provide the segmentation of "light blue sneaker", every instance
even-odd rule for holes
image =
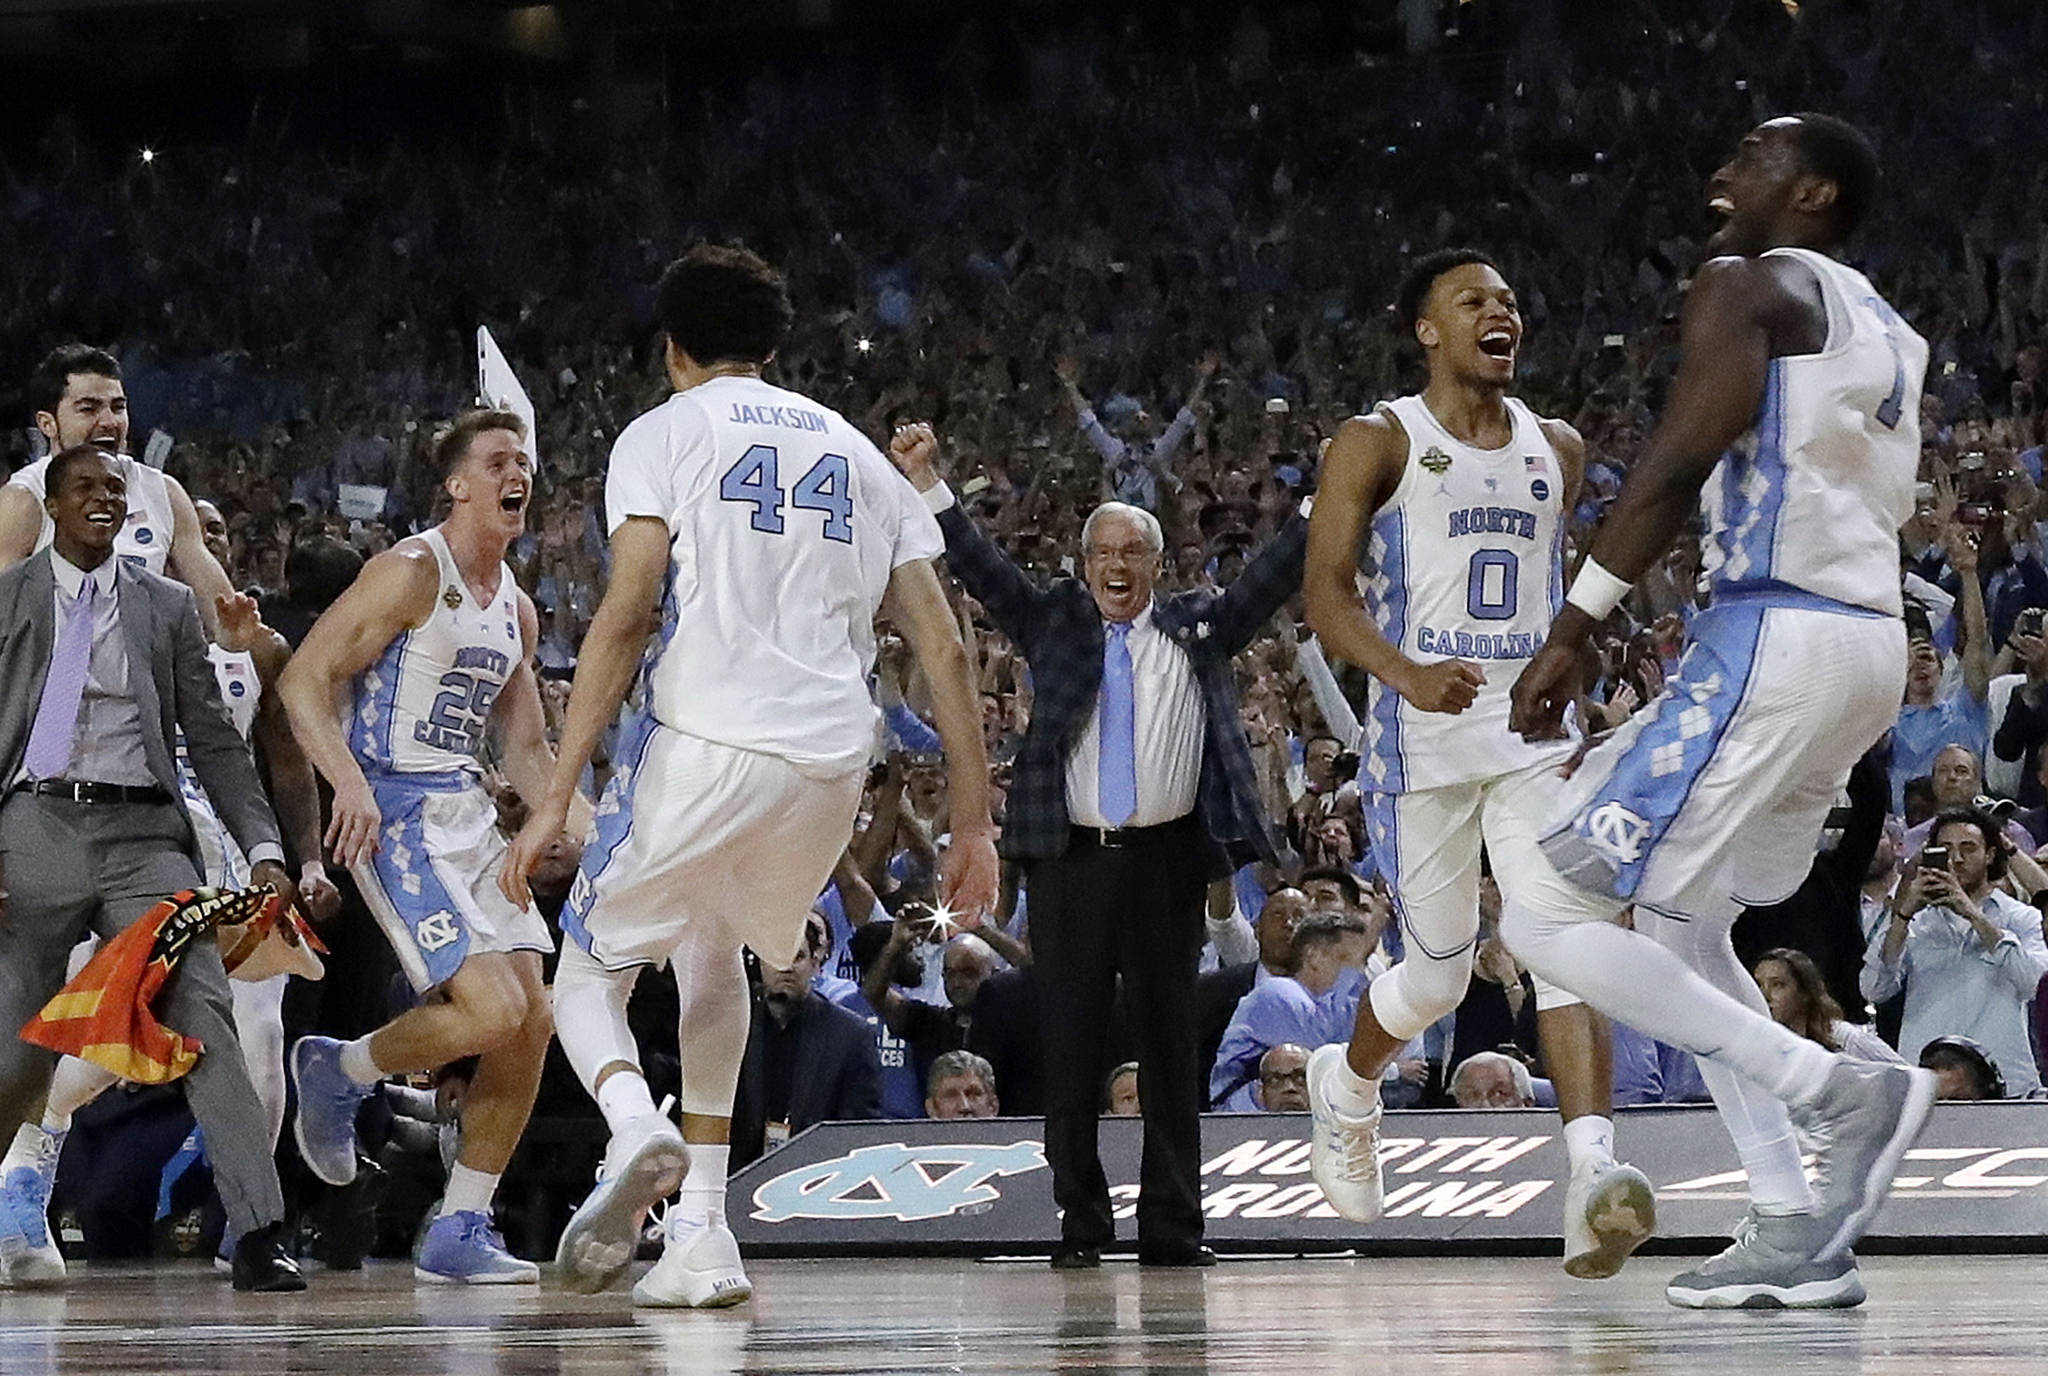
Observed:
[[[538,1265],[513,1256],[485,1211],[461,1211],[436,1218],[427,1229],[415,1265],[415,1277],[426,1282],[450,1284],[536,1284],[540,1278]]]
[[[303,1160],[316,1177],[337,1188],[351,1184],[356,1176],[357,1143],[354,1125],[358,1109],[375,1087],[356,1084],[340,1067],[341,1042],[322,1036],[304,1036],[294,1044],[288,1063],[297,1099],[293,1131]]]
[[[14,1167],[0,1183],[0,1277],[9,1286],[24,1287],[60,1284],[66,1277],[65,1262],[48,1228],[48,1209],[65,1134],[44,1132],[33,1165]]]

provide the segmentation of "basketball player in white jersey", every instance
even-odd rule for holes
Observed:
[[[562,921],[565,943],[555,982],[557,1032],[573,1069],[598,1102],[612,1134],[601,1181],[564,1230],[557,1257],[565,1285],[586,1292],[606,1287],[629,1263],[647,1208],[679,1186],[661,1262],[633,1291],[637,1304],[701,1307],[737,1304],[752,1292],[722,1212],[732,1106],[750,1021],[743,946],[778,965],[799,949],[808,912],[850,837],[879,718],[866,682],[874,658],[873,618],[884,603],[929,677],[948,763],[951,830],[941,896],[956,911],[992,907],[997,876],[979,710],[966,652],[932,563],[944,540],[917,493],[850,423],[812,400],[766,383],[760,374],[787,334],[793,314],[781,276],[746,249],[696,246],[664,273],[657,296],[673,397],[629,425],[614,446],[606,482],[613,574],[580,656],[554,777],[503,869],[505,893],[525,901],[524,876],[562,821],[578,775],[637,680],[641,690]],[[681,1132],[653,1104],[624,1013],[638,967],[671,961],[680,991]]]
[[[1929,350],[1861,275],[1836,257],[1870,205],[1878,178],[1875,156],[1861,132],[1833,117],[1806,114],[1773,120],[1750,132],[1708,185],[1709,207],[1724,218],[1684,304],[1681,361],[1665,415],[1599,533],[1546,642],[1513,689],[1515,728],[1538,738],[1554,734],[1579,684],[1579,657],[1594,629],[1674,539],[1704,494],[1711,607],[1692,622],[1681,666],[1662,695],[1589,753],[1562,789],[1516,809],[1496,860],[1505,897],[1503,935],[1529,967],[1634,1027],[1695,1054],[1748,1174],[1752,1210],[1733,1247],[1670,1282],[1666,1295],[1680,1306],[1849,1306],[1865,1297],[1851,1248],[1883,1201],[1895,1168],[1929,1112],[1934,1076],[1917,1068],[1850,1062],[1776,1025],[1732,950],[1728,933],[1741,907],[1782,901],[1807,875],[1824,818],[1851,766],[1894,722],[1905,662],[1896,534],[1914,510],[1920,389]],[[1822,1141],[1818,1199],[1804,1174],[1786,1106]],[[1610,921],[1633,903],[1634,931]]]
[[[60,346],[39,364],[29,383],[34,422],[54,454],[79,444],[94,443],[118,454],[127,486],[129,509],[126,522],[116,538],[116,553],[158,574],[176,578],[192,588],[208,635],[217,635],[217,600],[234,592],[220,561],[208,550],[192,500],[178,480],[132,457],[128,452],[129,414],[118,362],[104,350],[81,344]],[[0,489],[0,570],[13,565],[50,543],[54,527],[44,507],[44,477],[50,460],[41,459],[15,472]]]
[[[1570,754],[1570,745],[1524,742],[1508,730],[1508,685],[1532,655],[1562,599],[1564,531],[1584,470],[1584,444],[1568,423],[1540,418],[1509,394],[1522,327],[1514,293],[1488,258],[1473,249],[1450,249],[1417,260],[1401,284],[1397,311],[1428,360],[1427,388],[1344,424],[1328,449],[1310,532],[1304,588],[1308,618],[1326,648],[1373,674],[1360,779],[1374,854],[1390,883],[1402,924],[1405,959],[1366,991],[1349,1046],[1324,1046],[1311,1055],[1312,1170],[1335,1210],[1356,1222],[1377,1219],[1383,1203],[1378,1137],[1380,1075],[1405,1044],[1459,1006],[1468,988],[1478,934],[1482,843],[1492,844],[1506,798]],[[1572,1169],[1565,1207],[1566,1269],[1582,1278],[1611,1276],[1654,1229],[1654,1195],[1645,1176],[1612,1157],[1611,1035],[1605,1022],[1571,995],[1539,982],[1537,1022],[1559,1102]],[[1360,597],[1360,550],[1369,574]]]
[[[311,1035],[294,1043],[289,1065],[297,1094],[295,1134],[308,1168],[331,1185],[346,1185],[356,1174],[355,1114],[377,1083],[394,1073],[427,1071],[474,1054],[480,1063],[465,1104],[461,1152],[415,1265],[421,1280],[476,1283],[535,1283],[538,1267],[510,1255],[490,1220],[493,1194],[531,1111],[551,1027],[541,959],[553,946],[545,922],[505,901],[494,882],[505,849],[478,756],[488,729],[497,726],[502,773],[525,798],[539,797],[553,763],[530,659],[538,635],[535,609],[503,560],[523,528],[533,480],[522,421],[508,412],[465,412],[435,443],[435,458],[451,507],[445,522],[378,555],[314,626],[283,674],[280,691],[300,743],[335,792],[327,845],[351,873],[424,1003],[351,1043]]]

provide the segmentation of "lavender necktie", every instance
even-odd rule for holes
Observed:
[[[89,666],[95,616],[96,582],[88,576],[60,630],[26,749],[25,764],[30,776],[36,779],[60,777],[69,768],[81,702]]]

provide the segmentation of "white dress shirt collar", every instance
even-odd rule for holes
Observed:
[[[99,595],[109,595],[115,590],[119,556],[110,554],[99,566],[88,573],[61,556],[53,545],[50,549],[50,562],[57,587],[68,600],[75,600],[79,595],[87,578],[92,577]]]

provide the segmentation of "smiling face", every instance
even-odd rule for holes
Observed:
[[[195,499],[194,505],[202,533],[203,544],[225,571],[230,565],[231,550],[228,524],[224,516],[215,504],[205,499]]]
[[[1822,192],[1823,181],[1807,171],[1798,146],[1800,120],[1789,116],[1765,122],[1744,137],[1729,160],[1710,177],[1707,188],[1708,209],[1723,221],[1706,243],[1707,256],[1754,256],[1789,240],[1786,230],[1787,216],[1796,211],[1824,208],[1832,199],[1832,191]],[[1826,199],[1818,208],[1811,203],[1825,193]]]
[[[1084,578],[1105,621],[1129,623],[1150,606],[1160,567],[1160,551],[1153,543],[1149,530],[1135,514],[1114,507],[1099,512],[1092,518],[1084,540]]]
[[[53,453],[83,444],[92,444],[118,454],[127,451],[129,432],[128,404],[122,380],[95,373],[73,373],[67,378],[65,390],[54,411],[39,411],[34,419],[39,430],[49,442]]]
[[[1498,272],[1487,264],[1469,263],[1448,270],[1435,280],[1424,300],[1414,329],[1429,361],[1432,377],[1443,370],[1456,378],[1503,387],[1513,379],[1523,327],[1515,294]]]
[[[475,434],[462,461],[451,472],[445,484],[454,504],[454,514],[479,523],[509,541],[524,533],[527,508],[532,494],[533,471],[531,461],[522,450],[520,436],[506,429],[486,429]]]
[[[93,569],[111,555],[116,535],[127,517],[126,485],[118,459],[102,450],[67,459],[59,472],[44,505],[54,524],[53,544],[58,554],[79,568]]]

